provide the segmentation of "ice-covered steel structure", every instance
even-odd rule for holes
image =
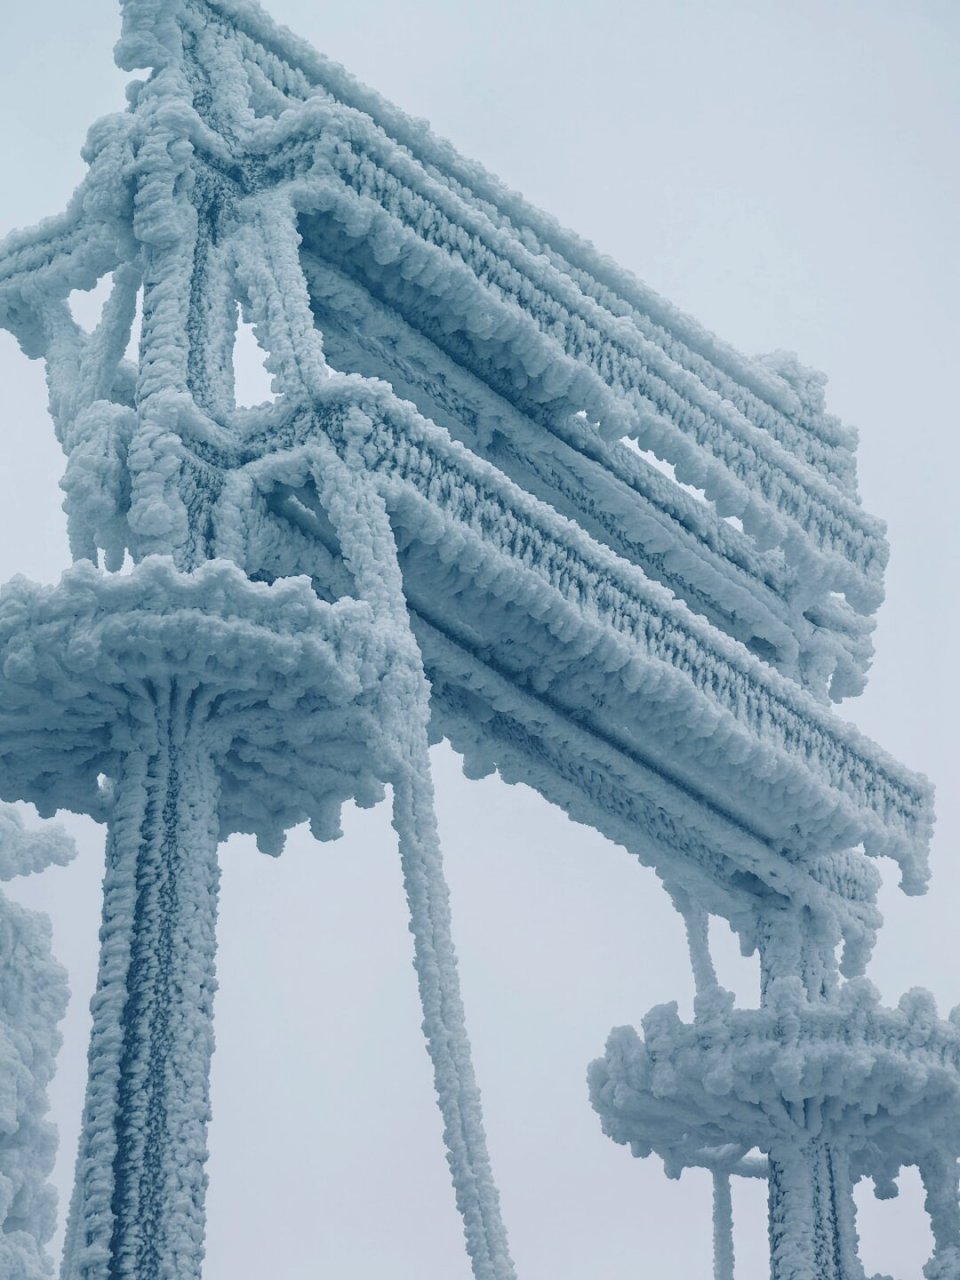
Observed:
[[[768,1180],[772,1276],[779,1280],[860,1278],[852,1186],[866,1175],[887,1195],[902,1165],[919,1165],[936,1242],[927,1277],[960,1277],[960,1018],[942,1022],[923,992],[886,1011],[862,975],[878,924],[876,855],[896,859],[907,892],[924,890],[931,790],[831,712],[829,704],[862,689],[887,551],[882,524],[863,510],[856,491],[854,434],[824,410],[822,378],[786,355],[745,359],[243,0],[124,0],[119,65],[149,73],[130,84],[128,109],[93,126],[85,149],[90,171],[64,214],[7,240],[0,253],[0,322],[47,365],[52,417],[67,460],[63,483],[74,564],[54,589],[16,580],[0,596],[0,794],[91,814],[109,829],[100,956],[84,1120],[62,1272],[64,1280],[188,1280],[201,1272],[219,840],[250,831],[269,854],[305,818],[321,840],[336,837],[342,802],[374,803],[391,787],[430,1055],[465,1242],[478,1280],[515,1275],[487,1153],[459,991],[428,767],[429,741],[448,737],[471,773],[521,780],[652,867],[686,920],[698,996],[690,1025],[668,1005],[612,1037],[589,1073],[590,1095],[606,1132],[641,1156],[657,1152],[671,1175],[701,1165],[715,1176],[715,1275],[733,1276],[730,1176]],[[762,1006],[743,1010],[718,986],[706,943],[708,915],[725,917],[762,963]],[[273,401],[237,407],[232,358],[239,316],[252,324],[273,379]],[[101,323],[88,335],[73,320],[66,298],[113,276]],[[123,358],[139,304],[139,358]]]

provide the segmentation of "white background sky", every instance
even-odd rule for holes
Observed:
[[[939,818],[930,895],[903,899],[888,866],[882,905],[888,921],[870,972],[889,1001],[917,983],[932,987],[944,1011],[959,1000],[956,756],[957,380],[960,193],[960,9],[953,0],[666,0],[628,4],[605,0],[355,0],[349,5],[272,0],[273,14],[596,244],[745,352],[788,348],[830,375],[829,407],[861,430],[860,471],[865,506],[889,520],[892,554],[870,688],[843,713],[937,785]],[[419,1019],[394,841],[384,808],[346,816],[346,839],[320,847],[298,831],[277,863],[237,838],[225,848],[206,1280],[335,1276],[340,1280],[465,1280],[469,1275],[446,1175]],[[523,789],[461,780],[454,756],[441,749],[435,759],[464,990],[494,1159],[520,1280],[631,1280],[644,1275],[710,1275],[709,1185],[695,1172],[676,1183],[603,1138],[585,1097],[584,1070],[613,1025],[636,1021],[654,1003],[692,998],[681,928],[651,872]],[[119,24],[115,0],[35,0],[7,8],[0,52],[0,233],[59,211],[84,170],[78,154],[88,124],[122,105],[123,78],[110,59]],[[0,441],[0,575],[55,580],[68,558],[57,482],[62,464],[46,414],[42,374],[0,333],[3,420]],[[94,978],[103,833],[87,820],[69,819],[82,847],[76,864],[15,888],[19,898],[52,911],[57,952],[70,969],[74,993],[53,1101],[63,1143],[56,1180],[67,1197],[82,1097],[87,1011]],[[861,1196],[866,1270],[916,1277],[929,1246],[914,1179],[898,1203]],[[767,1275],[763,1192],[757,1183],[736,1191],[740,1280]],[[756,977],[721,928],[721,976],[750,1002]]]

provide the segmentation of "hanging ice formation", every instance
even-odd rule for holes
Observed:
[[[322,840],[336,837],[342,802],[374,803],[391,785],[424,1014],[456,1201],[477,1280],[513,1277],[464,1025],[428,768],[428,741],[448,736],[470,772],[521,780],[654,867],[686,920],[699,995],[692,1025],[660,1007],[636,1031],[619,1029],[590,1071],[591,1096],[607,1133],[639,1155],[660,1154],[670,1175],[701,1165],[715,1175],[715,1275],[733,1275],[729,1177],[767,1179],[774,1280],[852,1280],[863,1275],[856,1248],[853,1181],[868,1176],[884,1196],[902,1165],[919,1165],[937,1244],[927,1277],[960,1277],[960,1030],[917,992],[886,1012],[862,976],[878,924],[876,855],[897,860],[907,892],[924,890],[931,791],[828,709],[863,686],[887,551],[882,528],[856,497],[854,434],[823,410],[822,380],[785,356],[744,359],[243,0],[125,0],[118,63],[150,72],[130,85],[128,110],[94,125],[85,150],[90,173],[63,215],[8,240],[0,253],[0,321],[48,368],[51,413],[67,459],[64,486],[74,564],[55,589],[14,581],[0,597],[0,792],[90,814],[109,828],[102,942],[83,1129],[62,1271],[64,1280],[188,1280],[201,1274],[219,840],[246,830],[271,854],[304,818]],[[724,916],[763,963],[762,1007],[738,1010],[717,984],[706,944],[708,914]],[[231,364],[239,311],[253,326],[273,380],[274,400],[239,409]],[[93,334],[74,324],[66,297],[111,274],[112,292]],[[124,359],[139,296],[142,316],[138,362]]]

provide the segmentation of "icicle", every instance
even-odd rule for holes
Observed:
[[[719,986],[709,947],[709,915],[703,908],[692,903],[687,893],[675,889],[671,896],[676,908],[683,918],[697,995]]]

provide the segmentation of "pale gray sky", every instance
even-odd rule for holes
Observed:
[[[626,4],[609,0],[355,1],[348,6],[273,0],[273,14],[599,246],[736,346],[751,353],[785,346],[830,375],[829,407],[861,430],[860,469],[866,507],[889,520],[892,556],[869,690],[843,713],[938,786],[939,821],[929,896],[903,900],[885,866],[885,929],[870,973],[890,1001],[915,984],[932,987],[945,1010],[959,1000],[956,737],[958,722],[956,563],[958,553],[956,355],[960,330],[960,175],[960,9],[950,0],[679,0]],[[298,831],[278,863],[259,857],[243,839],[226,847],[206,1278],[466,1280],[468,1274],[433,1110],[393,838],[384,810],[349,816],[344,841],[319,847]],[[437,752],[437,777],[465,995],[497,1175],[521,1280],[633,1280],[644,1275],[707,1277],[711,1266],[707,1180],[690,1173],[677,1185],[603,1138],[587,1101],[583,1073],[613,1025],[636,1021],[655,1002],[692,997],[681,927],[649,871],[521,788],[462,781],[451,754]],[[0,54],[0,232],[60,211],[83,170],[78,153],[88,123],[121,105],[124,78],[110,62],[119,22],[115,0],[37,0],[8,8]],[[42,374],[0,333],[4,417],[0,474],[0,582],[18,572],[52,581],[68,559],[56,480],[62,467],[45,412]],[[78,863],[18,889],[18,896],[54,913],[56,951],[69,966],[75,994],[53,1097],[64,1143],[57,1181],[67,1195],[79,1116],[89,995],[95,962],[102,835],[91,822],[71,820],[83,846]],[[862,1217],[866,1269],[915,1277],[928,1249],[914,1180],[900,1202],[867,1205]],[[762,1187],[737,1189],[739,1280],[767,1275]],[[754,974],[723,936],[722,976],[748,1001]]]

